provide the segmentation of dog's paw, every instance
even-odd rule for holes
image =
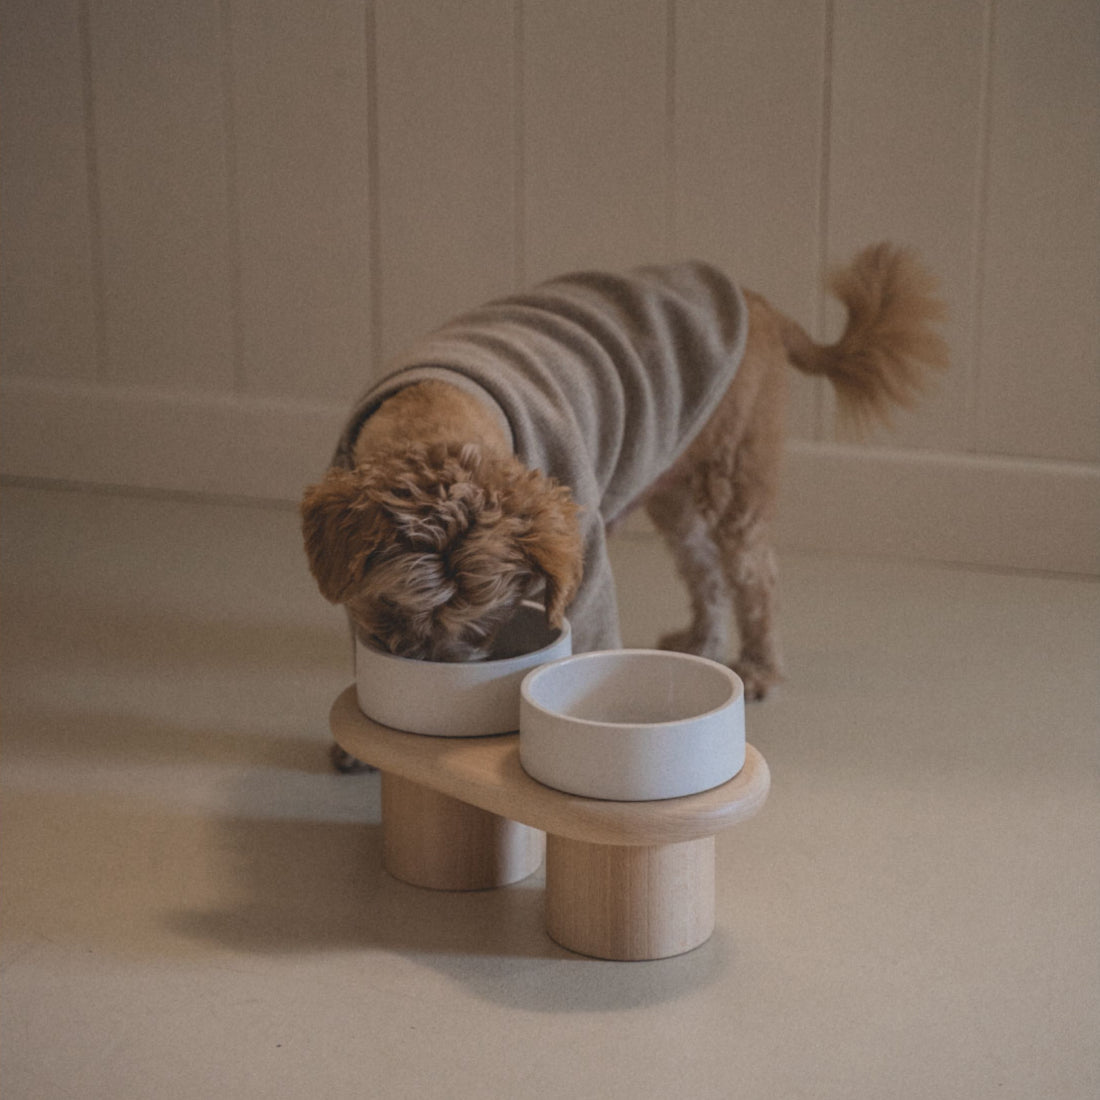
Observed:
[[[749,659],[741,659],[730,665],[744,683],[746,701],[760,701],[766,697],[770,689],[782,680],[781,672],[769,664]]]
[[[374,767],[361,761],[334,742],[330,749],[330,759],[335,770],[343,774],[355,774],[374,771]]]

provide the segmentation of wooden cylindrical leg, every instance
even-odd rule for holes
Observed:
[[[715,926],[715,866],[714,837],[658,846],[611,846],[571,840],[551,834],[547,837],[546,874],[547,931],[552,939],[570,950],[593,957],[618,960],[638,960],[664,958],[686,952],[708,940]]]
[[[383,772],[381,777],[383,840],[383,865],[392,876],[414,885],[439,890],[477,890],[507,885],[531,875],[542,865],[545,849],[545,833],[488,812],[387,772]]]

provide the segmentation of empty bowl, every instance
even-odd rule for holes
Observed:
[[[521,765],[531,777],[552,788],[592,798],[627,801],[674,798],[707,790],[734,778],[745,762],[744,687],[739,677],[727,667],[701,657],[655,650],[612,650],[567,657],[528,673],[522,682],[519,748]]]
[[[383,725],[408,732],[445,737],[468,737],[512,732],[519,728],[520,684],[533,667],[571,654],[571,632],[567,620],[560,629],[549,627],[542,606],[525,601],[499,635],[488,659],[468,662],[435,662],[403,658],[375,648],[356,638],[356,681],[358,705],[366,716]]]

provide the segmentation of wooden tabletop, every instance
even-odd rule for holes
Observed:
[[[330,714],[331,733],[342,747],[362,761],[498,815],[570,839],[610,845],[663,845],[706,837],[749,818],[761,809],[770,787],[770,773],[764,758],[749,744],[743,770],[727,783],[696,795],[658,801],[626,802],[598,800],[562,793],[537,782],[524,772],[519,761],[518,734],[468,738],[432,737],[398,731],[373,722],[359,710],[354,684],[337,697]]]

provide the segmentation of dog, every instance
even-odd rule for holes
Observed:
[[[913,401],[932,371],[947,366],[947,347],[935,327],[945,312],[933,278],[912,250],[882,242],[865,249],[830,277],[829,288],[847,309],[846,327],[836,343],[822,345],[759,294],[741,288],[704,263],[641,269],[626,276],[589,273],[566,277],[460,317],[411,351],[354,410],[325,478],[305,491],[300,510],[309,566],[324,598],[345,606],[354,631],[370,643],[405,657],[447,661],[482,660],[519,601],[539,595],[553,626],[569,611],[577,651],[618,645],[617,610],[604,539],[608,525],[641,505],[666,541],[690,596],[689,625],[660,639],[658,646],[723,661],[729,659],[731,608],[740,646],[733,662],[749,699],[762,699],[784,674],[774,620],[777,568],[769,534],[776,501],[790,366],[831,381],[841,415],[859,427]],[[337,750],[333,759],[340,770],[355,770],[358,763]]]

